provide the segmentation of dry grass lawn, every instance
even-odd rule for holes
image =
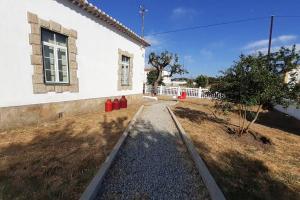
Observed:
[[[250,134],[239,137],[234,134],[228,132],[228,127],[238,125],[238,116],[234,113],[230,113],[226,115],[219,114],[216,119],[211,113],[213,102],[209,100],[191,99],[180,102],[172,108],[174,112],[185,129],[190,135],[200,155],[205,161],[214,177],[228,199],[266,199],[270,200],[279,199],[285,200],[290,199],[300,199],[300,121],[276,111],[263,111],[258,121],[252,128],[255,134]]]
[[[0,133],[0,199],[78,199],[103,162],[138,109],[141,104],[141,101],[138,105],[130,106],[126,110],[114,111],[110,113],[100,112],[71,117],[66,117],[53,122],[45,123],[35,126],[30,126]]]

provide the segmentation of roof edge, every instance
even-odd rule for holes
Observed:
[[[109,25],[115,28],[121,32],[124,33],[128,36],[141,44],[145,47],[151,46],[150,45],[150,43],[130,29],[114,18],[110,16],[103,11],[101,10],[97,7],[90,3],[86,0],[68,0],[72,3],[88,13],[99,19],[103,21]]]

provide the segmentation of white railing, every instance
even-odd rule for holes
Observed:
[[[189,97],[202,98],[206,98],[215,99],[222,98],[222,94],[218,93],[213,93],[213,94],[209,92],[209,89],[203,88],[191,88],[177,87],[159,86],[155,89],[157,90],[155,92],[153,86],[148,86],[150,85],[146,86],[145,87],[145,92],[146,94],[150,94],[156,92],[157,95],[176,96],[180,96],[182,92],[186,92],[188,98]]]

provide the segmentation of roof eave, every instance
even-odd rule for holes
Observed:
[[[115,28],[141,44],[145,47],[151,46],[149,42],[148,42],[130,29],[112,17],[107,14],[106,13],[87,1],[88,0],[68,0],[70,1],[75,5],[84,10],[88,13],[101,20],[105,22],[109,25]]]

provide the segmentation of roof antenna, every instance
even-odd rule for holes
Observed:
[[[147,10],[143,5],[140,5],[139,12],[142,18],[142,25],[141,30],[142,34],[142,38],[144,38],[144,17],[146,12],[148,12],[148,8]]]

